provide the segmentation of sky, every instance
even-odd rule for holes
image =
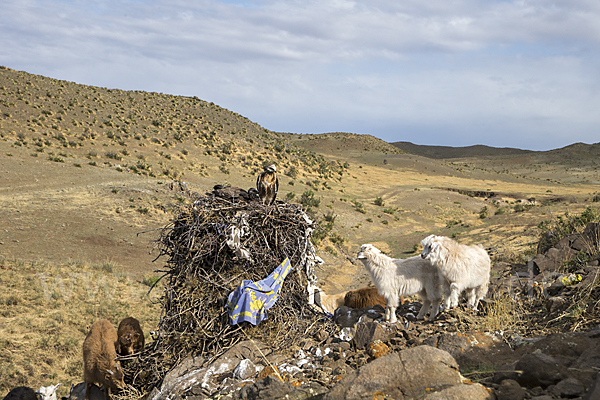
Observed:
[[[592,144],[600,141],[600,2],[596,0],[389,0],[350,1],[346,0],[115,0],[1,0],[0,15],[0,66],[87,85],[198,97],[242,115],[272,131],[300,133],[347,132],[372,135],[388,142],[405,141],[426,145],[468,146],[478,144],[546,151],[578,142]]]

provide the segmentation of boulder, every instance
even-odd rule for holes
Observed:
[[[574,378],[568,378],[563,380],[556,384],[552,391],[557,397],[562,398],[571,398],[578,397],[584,394],[585,389],[582,383],[578,380]]]
[[[499,387],[496,391],[497,400],[523,400],[525,397],[525,390],[520,386],[518,382],[512,379],[506,379],[501,382]]]
[[[383,328],[381,324],[371,321],[366,322],[360,322],[356,325],[356,329],[354,337],[355,344],[357,349],[364,349],[369,344],[377,340],[384,341],[388,340],[393,334],[387,331]]]
[[[516,370],[523,371],[517,376],[517,380],[520,384],[530,388],[537,386],[546,387],[559,382],[567,377],[566,367],[562,365],[554,358],[540,352],[533,353],[524,355],[516,364]]]
[[[562,311],[566,309],[569,305],[565,299],[564,298],[564,297],[559,296],[555,296],[547,299],[545,305],[547,311],[551,314],[557,314]]]
[[[391,398],[398,400],[406,398],[421,398],[430,393],[461,384],[461,380],[457,363],[448,352],[437,349],[430,346],[418,346],[377,359],[348,375],[333,387],[333,388],[323,399],[372,399],[375,394],[380,393]]]
[[[460,366],[462,370],[483,365],[498,365],[511,362],[514,357],[514,352],[505,341],[492,334],[473,331],[475,332],[453,333],[448,333],[431,336],[424,340],[422,344],[429,345],[445,351],[451,354]]]
[[[425,397],[425,400],[493,400],[496,398],[492,392],[492,391],[479,384],[463,384],[461,385],[453,386],[434,393],[430,394]]]
[[[586,395],[584,396],[583,400],[590,400],[599,399],[600,397],[600,373],[597,373],[593,384]]]

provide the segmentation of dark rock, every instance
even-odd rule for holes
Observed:
[[[572,234],[566,236],[559,240],[557,244],[554,247],[560,250],[565,249],[569,249],[571,248],[571,244],[575,241],[578,235],[574,235]]]
[[[582,235],[578,235],[572,243],[571,248],[579,252],[580,251],[588,251],[589,249],[589,243],[586,238]]]
[[[588,334],[588,337],[593,338],[599,338],[600,336],[600,325],[597,325],[593,328],[592,328]]]
[[[462,335],[454,334],[441,334],[443,335],[430,336],[423,341],[422,345],[429,345],[448,352],[452,356],[456,359],[458,357],[471,348],[471,344],[469,340],[466,336]]]
[[[589,222],[586,226],[582,235],[586,237],[591,245],[591,246],[596,247],[597,247],[600,242],[600,223]]]
[[[553,272],[557,270],[560,266],[560,262],[559,257],[560,251],[555,248],[551,248],[544,254],[538,254],[533,260],[533,271],[539,271],[538,273],[533,275],[534,276],[544,273]]]
[[[391,398],[397,399],[423,397],[432,391],[438,391],[461,383],[456,362],[447,352],[427,346],[419,346],[377,359],[367,365],[343,378],[325,397],[325,399],[352,399],[373,398],[373,393],[380,392]]]
[[[304,385],[297,387],[282,381],[271,374],[264,379],[258,381],[253,384],[242,387],[238,393],[236,393],[235,399],[254,400],[273,400],[286,399],[293,400],[316,399],[321,395],[327,392],[326,388],[314,382],[310,384]]]
[[[389,335],[379,323],[373,322],[361,322],[356,325],[356,330],[354,338],[355,343],[357,348],[364,349],[370,343],[377,340],[385,341],[389,339]]]
[[[544,390],[542,387],[538,386],[535,387],[530,389],[529,392],[532,397],[535,396],[541,396],[544,394]]]
[[[497,400],[523,400],[525,397],[525,390],[520,386],[518,382],[512,379],[506,379],[501,382],[499,387],[496,391]]]
[[[482,365],[499,365],[511,363],[515,359],[514,352],[506,342],[495,335],[481,332],[464,332],[462,333],[449,333],[431,336],[425,339],[423,343],[449,352],[455,359],[462,369],[476,368]],[[506,377],[515,378],[512,375]]]
[[[549,395],[541,395],[539,396],[535,396],[530,399],[532,400],[553,400],[553,397]]]
[[[555,333],[544,337],[533,345],[535,348],[553,357],[562,364],[568,367],[574,362],[582,355],[591,355],[592,350],[596,348],[598,341],[589,338],[586,334],[580,333]],[[577,368],[582,369],[591,368],[593,364],[579,364]]]
[[[552,314],[561,312],[562,311],[567,308],[569,304],[566,301],[563,297],[559,296],[555,296],[546,300],[546,302],[545,306],[547,311]]]
[[[596,281],[596,275],[597,274],[593,273],[592,274],[588,274],[584,276],[582,282],[579,283],[575,286],[577,286],[579,291],[583,290],[590,289],[590,286],[595,285]]]
[[[556,280],[558,281],[553,282],[550,286],[546,288],[547,293],[551,296],[555,296],[559,294],[565,287],[565,286],[560,280]]]
[[[515,372],[515,368],[516,362],[512,362],[514,363],[499,366],[489,382],[500,383],[505,380],[516,380],[518,376],[517,372]]]
[[[548,355],[539,352],[524,355],[517,363],[515,369],[523,372],[517,377],[517,381],[522,385],[529,387],[541,386],[546,387],[552,384],[555,384],[564,379],[567,378],[566,369],[563,365],[560,365],[556,359]]]
[[[586,395],[584,396],[583,400],[595,400],[600,399],[600,373],[597,373],[593,384]]]
[[[557,396],[563,398],[572,398],[581,396],[585,390],[583,384],[578,380],[574,378],[567,378],[557,383],[552,392]]]

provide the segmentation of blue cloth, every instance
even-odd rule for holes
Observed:
[[[229,317],[231,325],[246,321],[256,325],[267,318],[266,310],[272,307],[279,297],[282,285],[284,280],[292,268],[291,264],[288,257],[266,278],[258,282],[254,282],[250,280],[243,280],[239,287],[228,295],[228,301],[227,306],[229,310]]]

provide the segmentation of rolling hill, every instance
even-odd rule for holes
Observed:
[[[137,277],[153,271],[152,232],[169,223],[172,208],[187,198],[172,183],[185,181],[188,188],[203,193],[217,183],[250,188],[265,164],[276,162],[281,182],[279,198],[298,203],[314,198],[310,211],[327,228],[316,242],[328,264],[321,274],[333,291],[356,286],[365,280],[360,267],[348,261],[363,242],[373,242],[396,256],[412,249],[427,232],[466,237],[469,242],[481,242],[505,254],[515,255],[528,249],[535,238],[536,222],[548,215],[541,205],[552,199],[553,213],[579,209],[592,199],[599,179],[596,163],[597,146],[575,145],[542,155],[557,161],[550,163],[536,152],[478,146],[451,148],[390,144],[372,136],[338,132],[314,135],[273,132],[238,114],[198,98],[88,86],[0,67],[0,181],[1,219],[10,221],[0,235],[4,257],[48,260],[54,262],[76,259],[119,262]],[[515,204],[535,198],[536,207],[515,213]],[[575,171],[570,163],[584,163]]]
[[[482,145],[477,145],[462,147],[439,146],[421,145],[414,144],[410,142],[401,141],[391,143],[391,144],[408,153],[434,159],[468,158],[473,157],[501,156],[520,155],[532,153],[532,151],[516,149],[517,148],[499,148]]]
[[[185,188],[203,194],[217,184],[253,188],[257,175],[268,162],[277,164],[280,182],[279,200],[302,203],[322,228],[312,238],[325,263],[317,272],[320,286],[329,294],[365,286],[371,280],[355,256],[362,243],[371,243],[392,256],[405,258],[417,254],[420,240],[431,233],[448,236],[466,244],[482,243],[495,261],[528,262],[535,254],[540,222],[599,205],[598,145],[576,144],[544,153],[473,146],[464,149],[391,144],[371,136],[339,132],[313,135],[273,132],[238,114],[198,98],[88,86],[0,67],[0,248],[1,281],[9,290],[0,291],[0,394],[20,384],[40,385],[61,380],[65,388],[82,378],[81,344],[90,324],[97,319],[138,315],[146,331],[155,328],[161,307],[147,293],[148,286],[157,281],[163,261],[154,249],[159,231],[170,223],[176,206],[189,200]],[[114,297],[97,296],[113,281]]]

